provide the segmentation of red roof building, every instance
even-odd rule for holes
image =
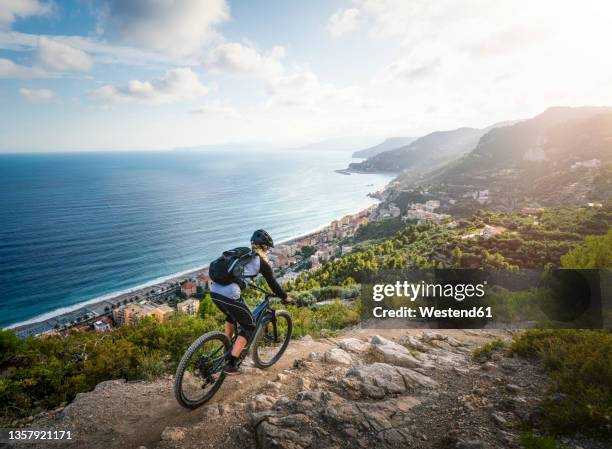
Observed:
[[[197,287],[195,283],[189,282],[188,282],[181,285],[181,291],[188,297],[192,296],[196,294]]]

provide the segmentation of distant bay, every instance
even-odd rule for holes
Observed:
[[[317,151],[241,152],[205,152],[170,151],[166,152],[127,152],[0,155],[0,328],[51,314],[55,310],[113,294],[207,264],[221,251],[229,247],[248,244],[250,233],[257,228],[266,228],[278,242],[306,233],[344,215],[365,208],[375,202],[366,194],[381,189],[392,178],[388,175],[374,174],[346,176],[333,171],[345,167],[351,161],[350,152]]]

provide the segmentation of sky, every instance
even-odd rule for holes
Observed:
[[[307,1],[155,0],[0,0],[0,152],[163,149],[246,141],[291,146],[335,138],[414,136],[463,126],[484,127],[500,121],[532,117],[550,106],[612,105],[612,2],[605,0],[576,1],[572,0],[311,0]]]

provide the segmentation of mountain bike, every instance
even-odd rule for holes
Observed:
[[[238,333],[237,329],[231,341],[223,332],[211,331],[201,336],[192,343],[183,356],[176,371],[174,387],[175,396],[180,405],[186,408],[194,409],[201,406],[212,398],[219,389],[225,379],[224,367]],[[292,320],[290,314],[283,310],[276,310],[272,307],[271,299],[277,296],[272,293],[251,284],[250,286],[264,293],[264,299],[253,311],[253,315],[256,325],[253,338],[246,345],[237,362],[239,367],[253,347],[252,358],[255,366],[264,369],[273,365],[281,358],[289,343],[292,332]]]

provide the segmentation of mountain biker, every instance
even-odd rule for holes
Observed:
[[[230,340],[236,331],[236,325],[240,323],[240,330],[233,346],[224,370],[225,374],[234,376],[240,374],[237,364],[238,358],[255,330],[255,322],[251,311],[241,297],[241,287],[243,288],[255,278],[258,274],[262,274],[274,294],[280,298],[283,303],[293,303],[293,301],[277,282],[267,257],[267,253],[274,245],[272,238],[265,230],[255,230],[251,238],[251,245],[253,257],[245,264],[243,274],[244,281],[241,286],[236,282],[225,285],[213,282],[211,284],[211,297],[214,304],[224,313],[226,318],[224,332]]]

